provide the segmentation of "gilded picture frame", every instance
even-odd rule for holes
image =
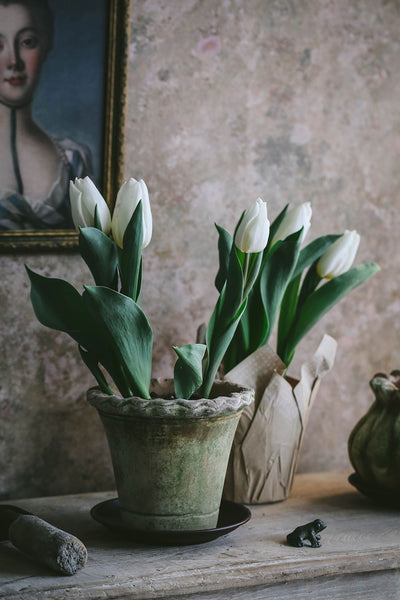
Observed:
[[[54,82],[53,88],[46,87],[46,71],[43,67],[37,90],[39,98],[33,100],[38,116],[39,126],[46,131],[43,121],[48,120],[51,139],[64,137],[83,140],[94,156],[91,162],[94,174],[92,178],[111,208],[119,187],[123,181],[125,121],[126,117],[130,0],[86,0],[83,8],[81,0],[47,0],[54,17],[54,45],[49,55],[54,54],[53,63],[49,68],[54,70],[52,79],[47,73],[47,79]],[[73,250],[78,246],[78,234],[72,225],[66,229],[41,226],[37,228],[0,228],[0,252],[17,252]],[[85,64],[74,68],[73,57],[84,57]],[[56,49],[57,27],[64,37]],[[64,95],[64,90],[71,88],[68,99]],[[41,79],[45,81],[40,98]],[[75,125],[75,132],[70,133],[68,128]],[[54,121],[50,120],[54,108]],[[68,118],[68,110],[72,116]]]

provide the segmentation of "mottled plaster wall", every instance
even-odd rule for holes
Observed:
[[[362,237],[357,261],[377,260],[383,270],[328,314],[299,347],[292,372],[295,376],[303,358],[310,355],[326,331],[339,341],[335,370],[324,379],[309,423],[300,464],[300,470],[325,470],[349,467],[346,448],[348,433],[373,399],[367,383],[375,372],[399,368],[400,295],[399,291],[400,89],[400,5],[393,0],[222,0],[132,0],[132,14],[126,159],[126,176],[144,177],[150,190],[154,222],[154,239],[145,252],[143,304],[155,331],[154,375],[172,373],[171,343],[180,345],[194,340],[197,325],[208,318],[216,298],[212,283],[217,265],[215,221],[231,230],[242,209],[259,196],[267,201],[272,218],[288,202],[311,201],[314,213],[311,237],[356,228]],[[74,346],[63,335],[50,332],[36,323],[29,302],[24,262],[46,274],[54,273],[82,283],[87,275],[75,255],[0,256],[2,317],[0,431],[0,497],[105,489],[113,484],[104,435],[94,411],[86,405],[84,393],[92,379],[81,365]]]

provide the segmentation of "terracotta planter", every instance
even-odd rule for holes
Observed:
[[[166,530],[190,530],[214,528],[217,522],[225,474],[233,437],[243,408],[251,403],[254,397],[254,391],[225,381],[215,383],[210,399],[186,400],[172,398],[174,390],[172,379],[152,380],[151,391],[153,400],[146,400],[136,397],[124,399],[103,394],[97,387],[88,391],[88,400],[98,411],[107,435],[112,459],[122,519],[135,529],[159,531]]]
[[[282,376],[286,367],[269,346],[262,347],[229,372],[227,378],[255,388],[255,402],[244,410],[235,435],[228,466],[223,496],[228,500],[253,504],[270,503],[285,500],[290,493],[299,457],[306,426],[312,405],[317,393],[321,378],[331,369],[334,361],[336,346],[335,339],[325,336],[313,357],[301,367],[301,375],[300,380]]]

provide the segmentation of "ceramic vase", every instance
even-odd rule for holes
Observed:
[[[211,529],[216,527],[227,465],[233,438],[242,410],[254,400],[254,391],[229,382],[215,382],[209,399],[182,400],[174,398],[173,379],[158,379],[151,382],[151,400],[146,400],[138,397],[124,398],[106,395],[96,388],[88,390],[88,400],[98,411],[106,433],[112,460],[118,495],[121,518],[132,528],[143,531],[173,531]]]
[[[285,500],[290,494],[308,418],[322,378],[333,366],[336,348],[336,341],[326,334],[313,357],[302,365],[299,380],[285,376],[286,367],[270,347],[264,346],[248,357],[226,375],[231,381],[238,381],[255,389],[255,402],[244,410],[235,434],[228,466],[223,496],[227,500],[252,504],[272,503]]]
[[[369,382],[375,396],[375,400],[367,412],[354,427],[349,437],[348,444],[349,458],[356,472],[357,478],[353,478],[352,483],[366,494],[390,502],[399,506],[400,482],[400,371],[396,370],[389,375],[381,373],[376,374]]]

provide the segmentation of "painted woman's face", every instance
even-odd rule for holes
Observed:
[[[17,107],[31,102],[35,90],[39,81],[41,68],[46,55],[46,41],[43,34],[38,27],[34,17],[30,10],[24,6],[19,4],[0,6],[0,100],[8,105]]]

